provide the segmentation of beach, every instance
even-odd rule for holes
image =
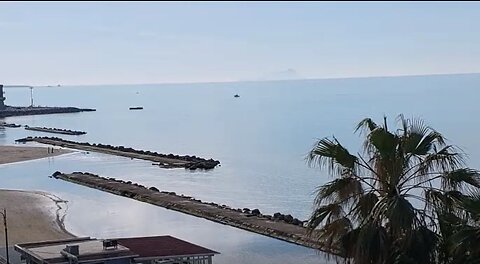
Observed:
[[[5,207],[7,215],[8,241],[10,246],[19,243],[40,241],[70,238],[75,237],[63,228],[63,209],[65,201],[63,201],[57,197],[47,193],[34,191],[8,190],[0,190],[0,208],[2,212]],[[0,246],[5,246],[5,232],[3,224],[3,219],[1,219],[0,234]]]
[[[53,153],[49,153],[48,148],[46,147],[35,147],[13,146],[0,146],[0,164],[3,164],[17,162],[30,160],[43,158],[56,156],[70,152],[69,150],[61,149],[54,149]]]
[[[37,191],[7,190],[0,190],[0,210],[2,214],[5,207],[7,216],[8,238],[9,245],[19,243],[59,239],[73,237],[73,235],[67,232],[63,226],[63,208],[65,208],[65,201],[53,195],[46,193]],[[0,147],[0,164],[4,164],[30,160],[56,156],[70,152],[69,150],[61,149],[54,149],[53,153],[49,153],[48,147],[1,146]],[[2,217],[0,214],[0,246],[5,246],[5,230]]]

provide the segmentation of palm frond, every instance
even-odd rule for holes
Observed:
[[[471,169],[466,168],[462,168],[445,173],[442,178],[442,186],[444,189],[455,190],[462,190],[463,185],[467,184],[476,188],[480,188],[480,175],[478,171]]]
[[[349,232],[352,228],[352,224],[347,217],[341,217],[329,223],[324,225],[318,233],[318,237],[317,237],[322,244],[331,249],[339,249],[340,247],[339,243],[342,237]]]
[[[358,158],[355,156],[350,154],[347,149],[340,144],[336,139],[332,140],[325,138],[318,141],[308,155],[307,160],[310,166],[316,165],[322,168],[327,167],[330,173],[337,175],[341,175],[351,173],[356,173],[357,170],[356,165]]]
[[[391,197],[382,197],[374,208],[372,213],[374,217],[378,221],[382,221],[388,223],[389,230],[394,234],[401,234],[414,228],[415,222],[415,209],[409,201],[403,197],[398,195],[395,195]]]
[[[344,177],[337,179],[333,180],[317,188],[315,202],[317,205],[321,205],[325,202],[332,202],[337,203],[342,202],[354,197],[359,194],[363,193],[363,188],[361,182],[355,178],[351,177]]]
[[[375,152],[379,153],[381,157],[392,156],[396,153],[395,152],[398,140],[397,136],[389,132],[382,128],[379,128],[372,131],[369,135],[365,143],[368,144],[365,146],[367,150],[375,149]]]
[[[355,129],[355,132],[360,131],[361,133],[363,132],[367,134],[378,128],[378,125],[370,118],[366,118],[359,122]]]
[[[307,223],[307,227],[310,233],[315,229],[323,222],[330,222],[343,216],[343,211],[341,205],[340,205],[333,203],[327,205],[321,206],[316,208]]]
[[[358,221],[362,221],[366,219],[371,213],[373,209],[379,200],[377,196],[374,192],[370,192],[364,194],[358,198],[358,200],[355,204],[352,209],[353,213],[353,215]]]
[[[429,154],[418,164],[418,168],[416,172],[420,175],[427,175],[432,172],[443,172],[448,171],[455,170],[461,167],[465,163],[463,154],[456,152],[456,148],[452,145],[448,145],[437,151]]]
[[[341,244],[346,256],[354,261],[353,263],[365,264],[376,263],[387,263],[386,261],[391,243],[387,230],[382,226],[375,222],[370,222],[360,227],[356,228],[344,235],[341,241]]]

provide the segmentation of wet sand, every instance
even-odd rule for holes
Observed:
[[[24,161],[49,157],[57,156],[63,154],[71,152],[71,151],[64,149],[55,148],[53,153],[48,153],[48,147],[35,147],[13,146],[0,146],[0,164],[4,164],[9,163]]]
[[[75,237],[64,229],[63,222],[65,202],[55,196],[41,192],[10,190],[0,190],[0,210],[3,214],[3,208],[6,208],[7,217],[8,237],[9,245],[20,243],[70,238]],[[5,246],[5,232],[3,222],[3,216],[0,214],[0,246]]]

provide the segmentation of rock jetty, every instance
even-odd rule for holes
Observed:
[[[13,128],[17,128],[21,127],[21,125],[13,123],[9,123],[3,122],[4,123],[0,123],[0,126],[4,127]]]
[[[39,115],[48,114],[69,113],[75,113],[82,112],[97,111],[94,109],[88,109],[72,107],[20,107],[6,106],[4,110],[0,110],[0,117],[20,116],[27,115]]]
[[[132,148],[121,146],[116,146],[100,144],[92,144],[85,142],[79,142],[71,141],[55,137],[26,137],[28,138],[17,139],[16,142],[23,143],[31,141],[46,144],[82,150],[91,151],[114,155],[151,161],[155,162],[154,164],[164,168],[183,168],[191,170],[201,169],[208,170],[215,168],[221,162],[211,159],[206,159],[194,156],[185,155],[163,154],[151,151],[137,150]]]
[[[25,130],[37,131],[41,132],[52,133],[62,134],[69,135],[83,135],[88,133],[81,131],[79,131],[71,130],[55,128],[39,127],[33,127],[25,126]]]
[[[307,229],[303,226],[303,222],[290,216],[277,213],[274,216],[264,215],[257,209],[235,209],[225,205],[221,205],[211,202],[206,202],[184,195],[179,195],[174,192],[160,191],[155,187],[149,187],[126,181],[113,178],[108,178],[89,173],[79,172],[74,172],[70,174],[66,174],[57,171],[53,173],[52,177],[118,195],[159,206],[168,209],[199,217],[216,222],[264,235],[311,248],[322,249],[322,245],[318,241],[314,239],[315,233],[311,236],[307,235]]]

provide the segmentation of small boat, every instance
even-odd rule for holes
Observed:
[[[141,110],[144,108],[142,107],[130,107],[129,110]]]
[[[237,94],[235,94],[234,97],[236,98],[241,97]]]

